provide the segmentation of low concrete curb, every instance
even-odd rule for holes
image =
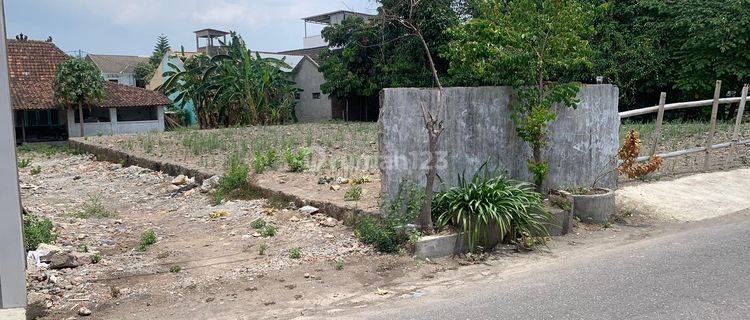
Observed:
[[[164,161],[159,161],[142,157],[131,155],[124,152],[89,143],[80,139],[70,139],[68,143],[70,148],[80,152],[93,154],[101,161],[106,161],[116,163],[122,163],[127,166],[133,165],[164,173],[172,176],[183,175],[195,178],[198,183],[222,173],[218,172],[206,172],[175,163]],[[267,198],[274,197],[279,197],[288,201],[293,202],[299,207],[309,205],[316,207],[324,214],[342,221],[347,225],[351,226],[357,223],[362,216],[378,216],[379,212],[371,212],[360,209],[347,207],[338,205],[328,202],[309,198],[260,185],[251,178],[249,182],[252,189]]]
[[[448,256],[468,252],[468,244],[465,237],[458,234],[452,234],[448,235],[438,235],[421,237],[415,245],[414,254],[418,259],[430,259]]]

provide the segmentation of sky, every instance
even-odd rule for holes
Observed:
[[[239,32],[250,49],[262,51],[281,51],[301,48],[305,29],[301,18],[338,10],[348,10],[369,13],[375,13],[377,6],[373,0],[148,0],[5,0],[6,30],[9,39],[20,33],[27,35],[29,39],[44,40],[50,35],[58,47],[67,52],[82,50],[86,53],[102,54],[151,55],[158,34],[167,35],[173,50],[178,51],[182,45],[186,51],[195,51],[194,31],[207,28]],[[309,26],[308,32],[319,34],[320,26]]]

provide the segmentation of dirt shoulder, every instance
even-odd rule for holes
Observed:
[[[176,319],[199,318],[224,319],[285,319],[306,316],[324,318],[339,311],[389,300],[418,297],[425,292],[499,276],[501,270],[513,270],[538,265],[581,251],[638,240],[660,231],[659,222],[643,216],[627,217],[610,229],[582,224],[567,236],[554,238],[548,251],[519,254],[504,249],[473,261],[455,257],[423,262],[404,255],[381,255],[357,241],[352,230],[322,214],[311,215],[265,200],[233,201],[212,207],[209,197],[196,189],[179,193],[172,184],[173,177],[146,169],[97,161],[88,155],[57,155],[26,154],[32,164],[20,172],[23,202],[30,212],[53,220],[59,235],[56,245],[73,252],[84,246],[91,253],[99,252],[102,258],[99,263],[58,270],[30,268],[28,273],[30,298],[34,307],[48,319],[75,317],[80,307],[90,308],[92,319]],[[70,214],[88,205],[92,197],[98,197],[106,210],[115,213],[111,217],[82,219]],[[144,252],[138,251],[140,234],[152,229],[159,239]],[[259,218],[278,229],[274,237],[264,237],[251,225]],[[300,259],[292,258],[292,251],[299,248]],[[169,272],[175,266],[181,267],[178,273]],[[31,168],[39,168],[39,174],[31,174]]]

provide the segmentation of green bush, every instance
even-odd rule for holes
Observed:
[[[277,153],[275,149],[269,149],[264,153],[259,151],[255,151],[253,155],[253,159],[252,163],[254,172],[258,173],[262,173],[271,168],[275,168],[278,161],[278,157]]]
[[[449,224],[456,226],[460,231],[469,234],[469,246],[472,251],[476,250],[479,246],[489,249],[487,245],[493,232],[498,232],[499,239],[505,242],[512,241],[519,237],[543,238],[549,235],[544,223],[552,221],[550,215],[544,210],[540,195],[534,191],[534,186],[526,183],[512,180],[488,170],[484,164],[477,172],[469,182],[464,176],[459,174],[458,185],[436,195],[433,204],[433,208],[438,228],[442,228]]]
[[[172,265],[170,268],[170,272],[173,273],[179,273],[181,271],[181,267],[178,265]]]
[[[250,223],[250,226],[254,229],[260,229],[266,226],[266,222],[261,218],[258,218]]]
[[[52,244],[57,238],[57,234],[53,232],[53,223],[48,219],[41,219],[34,215],[28,214],[25,215],[23,220],[25,249],[28,251],[36,250],[39,244],[43,243]]]
[[[28,167],[31,163],[31,159],[19,159],[17,163],[17,165],[19,169]]]
[[[299,148],[296,152],[292,152],[290,149],[286,149],[285,153],[285,157],[287,164],[292,172],[301,172],[307,169],[307,165],[304,159],[310,155],[310,151],[305,148]]]
[[[363,243],[373,245],[379,251],[389,253],[398,252],[408,243],[418,235],[417,231],[409,232],[407,226],[408,224],[412,224],[418,216],[420,211],[422,202],[425,196],[423,191],[412,184],[402,184],[394,200],[382,207],[382,211],[386,213],[383,218],[378,219],[371,217],[364,217],[358,224],[355,229],[355,235]]]
[[[140,235],[138,251],[146,251],[147,248],[157,242],[157,238],[155,232],[152,230],[147,230]]]
[[[362,192],[362,188],[359,186],[353,186],[345,192],[344,196],[344,200],[347,201],[357,201],[361,199]]]
[[[218,189],[225,192],[230,192],[241,188],[246,184],[249,172],[249,168],[241,154],[235,153],[230,155],[226,162],[226,170],[219,180]]]
[[[260,233],[262,237],[266,238],[275,236],[276,235],[278,230],[277,227],[276,227],[272,225],[268,224],[264,227],[263,227]]]
[[[290,249],[289,252],[290,258],[295,259],[300,259],[302,254],[301,248],[297,247]]]
[[[37,175],[41,173],[42,172],[42,168],[40,166],[36,166],[32,168],[31,168],[30,172],[29,170],[30,175]]]
[[[102,259],[102,257],[100,253],[95,253],[91,258],[92,265],[93,264],[95,264],[99,263]]]

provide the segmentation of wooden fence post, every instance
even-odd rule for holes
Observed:
[[[737,115],[736,119],[733,133],[729,148],[728,155],[725,160],[725,168],[729,167],[729,160],[734,157],[734,146],[739,140],[739,136],[740,126],[742,122],[743,115],[747,99],[748,91],[750,88],[750,84],[745,84],[743,87]]]
[[[653,156],[656,154],[659,144],[661,136],[661,129],[663,121],[665,104],[666,100],[666,92],[661,92],[660,97],[659,104],[659,108],[657,116],[655,129],[654,132],[654,139],[652,149],[650,155]]]
[[[721,88],[721,80],[717,80],[716,83],[713,102],[712,109],[710,126],[708,134],[706,141],[706,153],[704,162],[703,171],[708,171],[711,161],[711,154],[713,143],[713,139],[715,134],[718,110]]]

